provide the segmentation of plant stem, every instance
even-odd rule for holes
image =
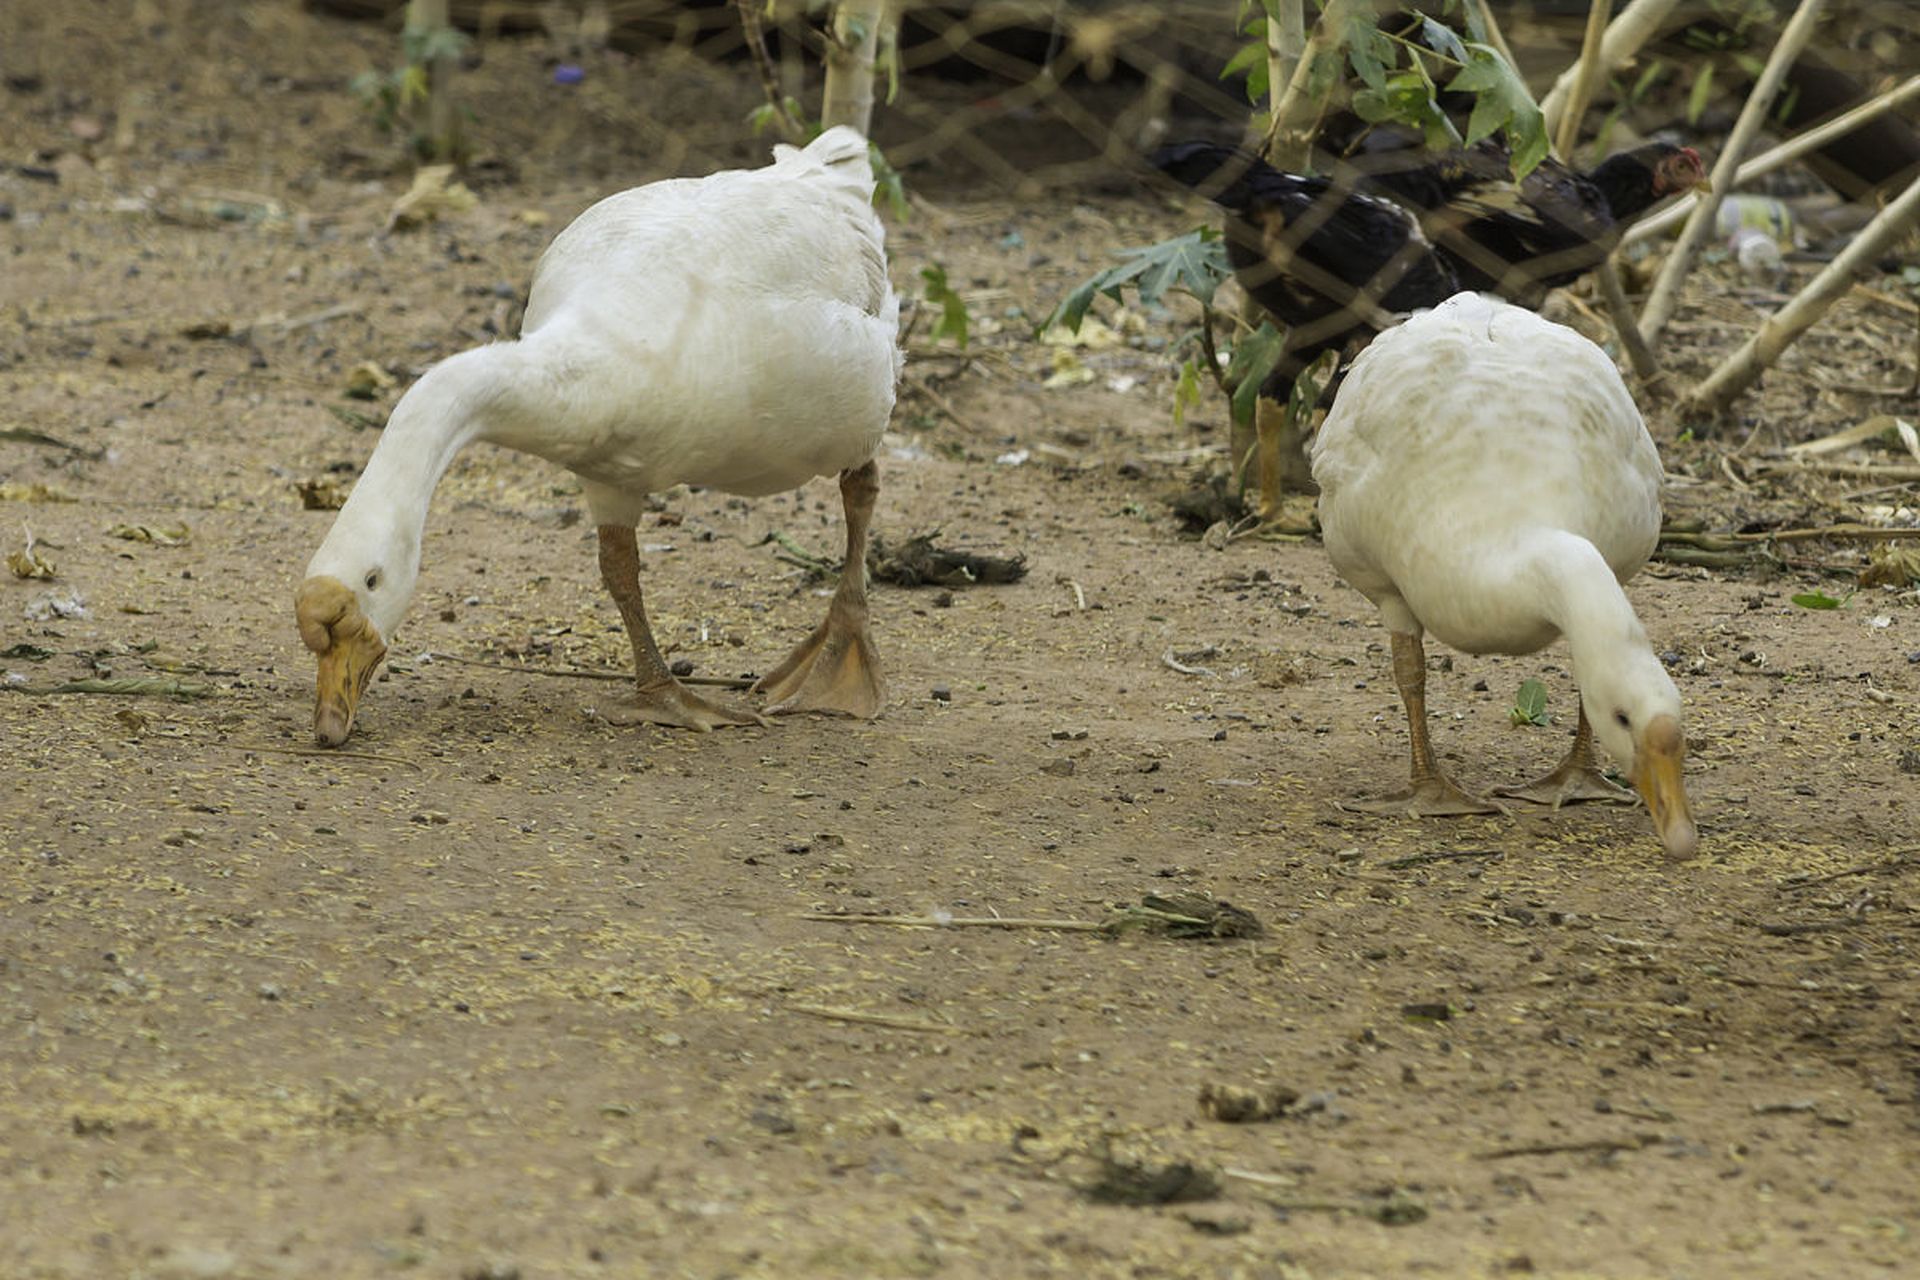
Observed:
[[[442,41],[426,65],[428,81],[427,119],[424,134],[431,159],[437,163],[451,163],[457,161],[459,149],[458,128],[452,92],[455,59],[449,43]],[[450,29],[449,0],[408,0],[405,29],[408,38],[424,40]]]
[[[826,50],[826,80],[823,95],[822,126],[850,125],[864,135],[869,135],[874,98],[873,89],[874,63],[883,24],[888,20],[888,0],[840,0],[834,11],[830,38]]]

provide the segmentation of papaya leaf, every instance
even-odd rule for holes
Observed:
[[[1220,79],[1230,79],[1236,75],[1244,74],[1246,78],[1246,92],[1249,103],[1260,103],[1269,93],[1269,68],[1264,43],[1249,43],[1241,47],[1228,62],[1220,74]]]
[[[1422,16],[1421,41],[1430,49],[1464,64],[1468,59],[1465,49],[1457,34],[1450,28],[1428,17]]]
[[[1385,88],[1388,67],[1396,63],[1397,51],[1393,42],[1377,25],[1376,17],[1370,6],[1357,6],[1349,15],[1347,35],[1347,60],[1357,75],[1370,87],[1377,91]]]
[[[1446,86],[1450,90],[1476,93],[1478,97],[1469,122],[1467,142],[1468,146],[1498,129],[1505,131],[1515,177],[1521,179],[1546,157],[1548,149],[1544,118],[1515,69],[1494,49],[1486,44],[1470,43],[1465,46],[1469,63]]]
[[[1256,402],[1261,386],[1278,362],[1284,348],[1283,335],[1268,321],[1263,321],[1259,328],[1239,341],[1234,347],[1224,376],[1227,383],[1234,388],[1231,400],[1233,420],[1243,425],[1253,421]]]
[[[1041,324],[1038,333],[1059,324],[1076,333],[1096,297],[1103,294],[1119,303],[1126,287],[1133,286],[1143,304],[1157,303],[1171,287],[1183,287],[1204,303],[1209,303],[1220,284],[1231,272],[1220,232],[1210,227],[1201,227],[1181,236],[1146,247],[1121,251],[1121,262],[1092,276],[1072,289]]]

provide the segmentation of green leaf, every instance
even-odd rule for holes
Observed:
[[[1231,271],[1219,231],[1204,226],[1187,234],[1143,248],[1121,251],[1121,263],[1097,273],[1071,290],[1039,326],[1039,333],[1059,324],[1076,333],[1096,297],[1103,294],[1118,302],[1129,285],[1135,288],[1142,303],[1157,303],[1167,290],[1176,286],[1185,288],[1205,305]]]
[[[1241,339],[1233,349],[1224,377],[1233,390],[1231,402],[1233,420],[1243,425],[1253,421],[1257,399],[1261,386],[1272,371],[1284,349],[1284,336],[1268,321],[1263,321],[1258,329]]]
[[[938,264],[925,267],[919,272],[923,281],[923,297],[941,308],[941,314],[932,327],[932,337],[936,342],[945,337],[953,337],[962,349],[967,348],[969,315],[965,302],[950,285],[944,268]]]
[[[1528,679],[1519,687],[1514,704],[1510,711],[1511,722],[1517,726],[1533,725],[1542,727],[1551,723],[1546,713],[1547,692],[1543,683],[1536,679]]]
[[[1309,420],[1323,393],[1339,368],[1340,354],[1338,350],[1330,350],[1322,353],[1294,380],[1287,409],[1289,415],[1296,423]]]
[[[1854,593],[1850,590],[1844,598],[1836,599],[1821,592],[1814,592],[1796,594],[1790,597],[1792,604],[1812,610],[1835,610],[1844,606]]]
[[[1172,417],[1175,428],[1184,428],[1187,412],[1201,402],[1201,385],[1199,377],[1199,363],[1194,359],[1188,359],[1181,362],[1173,396]]]
[[[1548,155],[1548,144],[1543,116],[1523,81],[1498,51],[1483,43],[1467,44],[1468,65],[1446,85],[1449,90],[1476,93],[1479,97],[1470,119],[1467,140],[1469,145],[1499,128],[1505,132],[1516,179],[1524,177]]]
[[[1635,82],[1628,94],[1629,101],[1636,103],[1650,90],[1666,70],[1666,65],[1662,59],[1654,58]]]
[[[1686,119],[1689,125],[1696,125],[1708,104],[1712,89],[1715,66],[1712,62],[1707,62],[1700,69],[1689,92],[1686,113]]]
[[[910,215],[910,207],[906,198],[903,175],[890,162],[876,144],[869,142],[869,160],[876,182],[873,200],[876,205],[884,199],[895,220],[906,221]],[[789,113],[797,119],[799,103],[789,99]]]
[[[1385,89],[1387,69],[1397,61],[1396,45],[1378,27],[1371,6],[1362,5],[1350,12],[1347,33],[1347,58],[1356,74],[1370,87],[1376,90]]]
[[[1421,42],[1434,51],[1462,63],[1468,60],[1466,51],[1458,36],[1451,28],[1428,17],[1422,16]]]
[[[1246,75],[1246,92],[1249,103],[1258,103],[1267,96],[1269,89],[1269,67],[1265,43],[1251,43],[1241,47],[1224,67],[1220,75],[1223,80],[1241,74]]]

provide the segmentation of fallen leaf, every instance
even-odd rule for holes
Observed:
[[[77,503],[77,498],[54,489],[42,482],[32,482],[22,483],[11,482],[0,484],[0,500],[43,503]]]
[[[1891,586],[1898,588],[1920,583],[1920,546],[1887,542],[1874,545],[1869,552],[1869,564],[1860,572],[1859,581],[1860,587]]]
[[[344,504],[350,490],[332,477],[321,477],[296,482],[296,488],[300,495],[304,509],[311,510],[339,510]]]
[[[455,179],[455,168],[451,165],[424,166],[416,172],[410,189],[397,200],[390,212],[387,227],[388,231],[408,229],[438,219],[444,215],[464,212],[477,204],[477,198],[471,190]]]
[[[16,577],[31,580],[51,580],[57,575],[54,565],[40,556],[34,547],[30,546],[23,550],[11,553],[7,557],[6,563]]]
[[[350,397],[363,400],[374,400],[380,393],[396,385],[396,379],[376,362],[363,360],[348,372],[345,394]]]
[[[116,524],[107,529],[110,536],[126,540],[150,543],[162,546],[186,545],[189,539],[189,528],[183,524],[170,527],[159,527],[137,524]]]

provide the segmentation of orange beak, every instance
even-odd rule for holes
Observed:
[[[1653,719],[1637,747],[1631,781],[1646,803],[1658,835],[1670,859],[1681,860],[1693,857],[1699,841],[1682,778],[1685,744],[1680,727],[1672,717],[1663,715]]]
[[[303,642],[319,656],[314,724],[316,739],[322,746],[337,747],[346,741],[352,729],[357,706],[387,649],[375,626],[365,616],[351,590],[334,578],[317,576],[303,583],[296,597],[296,613]]]

